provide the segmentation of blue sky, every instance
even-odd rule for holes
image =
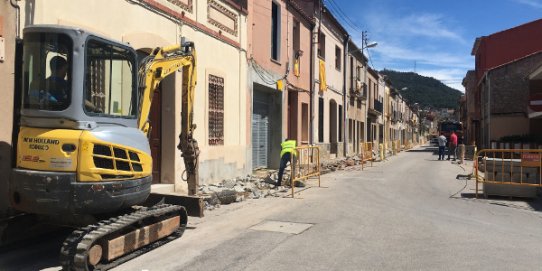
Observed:
[[[343,24],[357,43],[361,47],[361,30],[368,31],[369,42],[377,41],[379,46],[369,49],[370,65],[378,70],[386,68],[401,71],[414,71],[422,75],[433,77],[456,89],[464,91],[461,81],[467,71],[474,68],[474,57],[470,55],[476,37],[484,36],[542,18],[542,0],[495,0],[491,1],[481,0],[336,0],[324,0],[324,4],[330,8],[334,14]],[[355,27],[349,26],[337,5]]]

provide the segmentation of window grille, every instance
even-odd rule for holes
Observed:
[[[218,77],[213,75],[209,75],[208,87],[209,91],[209,145],[224,145],[224,78]]]

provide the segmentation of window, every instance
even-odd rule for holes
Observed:
[[[337,70],[341,70],[341,51],[342,51],[337,45],[335,48],[335,66]]]
[[[279,60],[280,54],[280,6],[272,0],[272,5],[271,9],[272,15],[272,20],[271,24],[272,28],[271,33],[271,58],[274,60]]]
[[[350,89],[353,90],[356,88],[354,74],[354,58],[352,57],[351,56],[349,60],[350,62],[350,67],[349,65],[350,71]]]
[[[293,54],[295,57],[298,53],[300,49],[300,22],[296,20],[294,20],[293,27],[293,39],[292,44],[293,42]]]
[[[294,19],[292,35],[293,33],[293,42],[292,40],[293,46],[292,45],[293,51],[294,61],[293,65],[294,75],[299,77],[300,75],[300,60],[301,56],[300,45],[300,25],[299,21],[295,20]]]
[[[324,140],[324,100],[323,98],[319,98],[319,104],[318,111],[319,109],[318,118],[318,136],[319,142],[323,142]]]
[[[30,33],[25,35],[24,54],[24,79],[23,83],[24,91],[24,102],[23,107],[27,109],[36,109],[54,111],[66,110],[71,102],[71,62],[73,43],[71,39],[66,35],[62,34],[38,34]]]
[[[325,44],[326,36],[322,33],[321,32],[319,36],[318,47],[318,56],[323,59],[325,59]]]
[[[86,43],[87,57],[85,66],[84,101],[84,108],[86,113],[119,117],[128,117],[135,118],[138,110],[135,77],[136,58],[134,53],[126,48],[111,44],[95,39],[91,39]]]
[[[208,83],[209,99],[209,145],[224,145],[224,78],[212,75],[209,75]]]
[[[356,78],[359,80],[361,77],[361,66],[357,66],[356,71]]]

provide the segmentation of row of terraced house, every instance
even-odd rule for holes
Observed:
[[[14,77],[16,39],[22,37],[24,27],[36,24],[64,25],[82,28],[97,34],[129,44],[144,56],[157,47],[180,43],[181,36],[194,41],[198,52],[198,72],[196,92],[195,121],[198,127],[195,132],[201,151],[199,166],[201,184],[215,183],[225,179],[249,174],[256,168],[279,168],[280,142],[287,138],[296,139],[299,145],[314,145],[320,147],[323,159],[333,159],[359,155],[361,142],[374,142],[376,156],[382,148],[390,149],[392,141],[400,145],[409,145],[419,141],[418,118],[387,78],[367,65],[366,44],[356,44],[352,36],[320,0],[129,0],[99,1],[69,0],[0,1],[0,31],[1,41],[0,72],[3,93],[0,102],[5,130],[0,130],[2,173],[9,173],[12,136],[15,96]],[[186,191],[186,183],[182,181],[183,164],[177,147],[180,124],[181,77],[178,73],[162,81],[161,92],[155,94],[150,121],[153,128],[150,138],[154,162],[153,183],[172,187],[179,192]]]

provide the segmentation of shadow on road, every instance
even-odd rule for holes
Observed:
[[[474,193],[461,193],[461,198],[472,199],[476,198],[476,194]]]
[[[415,149],[408,150],[405,152],[432,152],[434,156],[435,155],[438,155],[438,147],[429,146],[425,146]]]
[[[532,208],[537,211],[542,211],[542,199],[540,198],[538,198],[532,201],[527,202],[530,206]]]
[[[490,204],[502,206],[506,207],[510,207],[524,209],[516,203],[526,203],[533,211],[542,212],[542,198],[530,199],[513,197],[505,196],[500,196],[492,195],[485,198],[483,194],[479,194],[477,200],[484,201]],[[476,199],[476,193],[461,193],[461,198],[466,199]]]
[[[40,270],[50,268],[60,269],[59,262],[59,255],[61,246],[64,240],[70,233],[73,229],[61,229],[39,237],[29,239],[5,246],[0,247],[0,270]]]

